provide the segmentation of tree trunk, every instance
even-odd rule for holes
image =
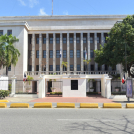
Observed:
[[[8,77],[8,67],[6,65],[6,74]]]

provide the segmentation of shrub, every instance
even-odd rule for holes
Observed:
[[[12,85],[13,84],[9,84],[8,87],[8,89],[11,93]]]
[[[9,95],[9,91],[7,90],[0,90],[0,98],[4,98],[8,96]]]

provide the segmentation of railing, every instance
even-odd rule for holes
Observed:
[[[80,74],[78,75],[87,74],[85,75],[94,74],[107,74],[112,75],[117,74],[117,71],[61,71],[63,72],[57,71],[25,71],[26,75],[42,75],[40,74],[49,75],[68,75],[75,74],[73,75],[77,74],[75,75]]]

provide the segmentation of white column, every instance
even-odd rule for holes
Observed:
[[[104,33],[102,31],[101,36],[101,45],[104,46]],[[105,69],[105,66],[103,64],[102,66],[102,71],[106,70]]]
[[[90,33],[87,33],[88,45],[87,47],[88,51],[88,61],[90,58]],[[90,62],[88,66],[88,71],[92,70],[90,68]]]
[[[76,52],[76,33],[74,33],[74,74],[76,74],[77,67],[77,63]]]
[[[62,70],[63,70],[62,66],[63,56],[63,51],[62,38],[62,33],[60,33],[60,50],[61,54],[60,63],[60,74],[62,74]]]
[[[39,34],[39,71],[42,71],[42,34]]]
[[[32,34],[32,71],[35,71],[35,34]]]
[[[70,52],[69,39],[69,33],[67,33],[67,64],[68,62],[67,67],[67,71],[69,75],[70,67]]]
[[[95,48],[94,46],[95,50],[97,50],[97,33],[94,33],[94,44]],[[98,63],[95,63],[95,71],[98,71]]]
[[[81,70],[83,73],[83,33],[81,33]]]
[[[48,74],[49,68],[49,35],[50,34],[46,33],[46,71],[47,73],[45,74]]]
[[[111,96],[111,78],[106,78],[106,98],[110,98]]]
[[[39,88],[38,98],[42,98],[45,97],[45,86],[46,88],[45,83],[45,77],[44,76],[40,76],[39,79],[38,85],[39,84],[38,86]]]
[[[11,77],[12,81],[12,85],[11,96],[14,96],[16,88],[16,84],[15,80],[16,82],[16,77]]]
[[[55,70],[56,66],[56,48],[55,37],[55,33],[53,33],[53,73],[55,73],[56,69]]]

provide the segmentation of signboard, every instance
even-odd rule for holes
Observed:
[[[126,95],[128,98],[133,98],[133,83],[131,78],[128,78],[126,81],[127,86]]]

